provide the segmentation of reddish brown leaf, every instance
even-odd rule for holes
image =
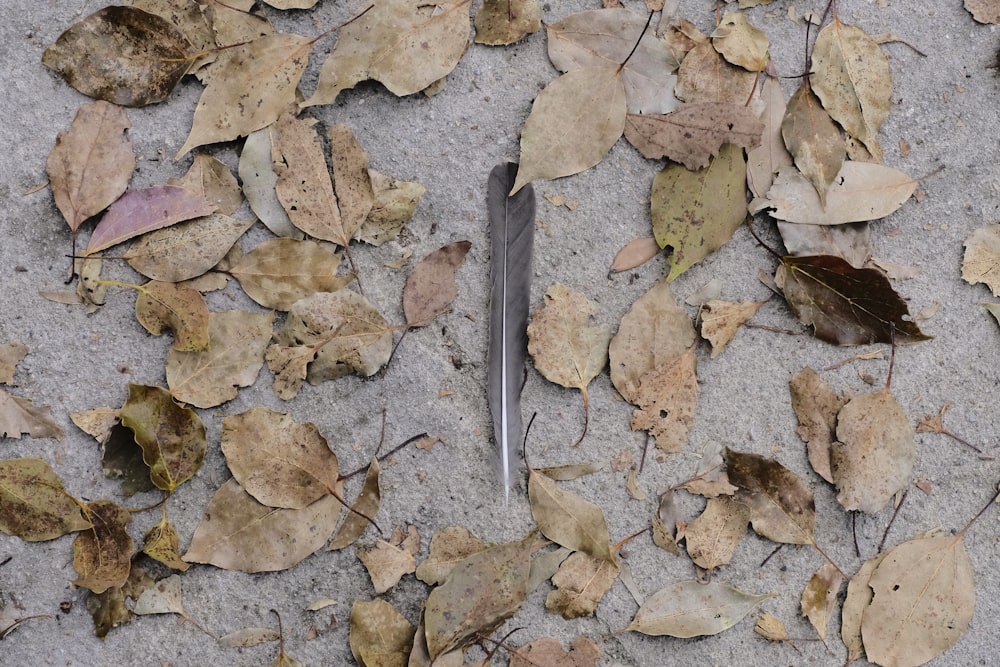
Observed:
[[[155,186],[150,188],[130,191],[117,200],[109,209],[92,234],[85,254],[90,255],[142,234],[166,227],[185,220],[207,215],[213,212],[213,208],[204,197],[175,186]]]

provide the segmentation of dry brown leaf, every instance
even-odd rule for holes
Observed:
[[[831,563],[827,563],[814,573],[802,594],[801,601],[802,614],[807,617],[817,632],[821,640],[825,640],[828,621],[833,615],[836,607],[839,591],[843,583],[844,575]]]
[[[199,5],[193,5],[185,0],[135,0],[131,3],[133,7],[161,17],[173,24],[181,34],[185,36],[197,53],[212,49],[216,46],[215,35],[212,25],[212,17],[211,12],[206,10],[210,8]],[[196,69],[200,64],[215,58],[213,54],[205,54],[204,59],[199,59],[189,71]]]
[[[588,554],[597,560],[614,561],[607,524],[603,511],[599,506],[557,486],[555,482],[532,469],[529,473],[528,493],[532,515],[540,531],[545,537],[561,546]]]
[[[975,605],[974,571],[961,534],[951,536],[919,537],[890,549],[875,569],[868,583],[875,596],[863,614],[861,628],[865,651],[869,660],[878,664],[911,667],[923,664],[950,648],[964,633],[972,618]]]
[[[547,26],[548,54],[554,66],[562,72],[569,72],[583,68],[621,66],[628,112],[638,114],[665,114],[673,110],[677,102],[672,93],[678,64],[667,43],[655,36],[652,30],[644,32],[647,16],[625,9],[600,9],[576,12],[556,23]]]
[[[788,151],[792,154],[795,165],[801,173],[814,187],[820,202],[820,212],[826,208],[827,192],[837,178],[845,159],[846,152],[844,142],[840,132],[818,98],[811,89],[808,79],[804,79],[802,84],[789,100],[781,127],[781,133]],[[813,219],[804,222],[816,223]]]
[[[600,650],[595,643],[583,636],[578,636],[571,644],[569,651],[564,650],[560,641],[556,639],[547,637],[537,639],[513,652],[511,656],[510,667],[535,667],[540,664],[549,667],[597,667],[597,661],[601,654]]]
[[[7,438],[20,439],[22,435],[27,434],[34,438],[53,438],[61,441],[64,434],[62,427],[53,418],[49,406],[36,406],[31,400],[15,396],[0,389],[0,438]]]
[[[589,420],[589,403],[587,387],[591,381],[602,372],[608,361],[608,348],[612,335],[609,328],[591,325],[598,312],[597,305],[589,301],[585,295],[557,282],[550,287],[544,297],[544,305],[535,311],[527,328],[529,353],[537,370],[548,380],[564,387],[579,389],[582,394],[585,416],[583,433],[577,443],[585,437]]]
[[[759,145],[747,153],[747,179],[749,187],[755,197],[764,197],[770,189],[775,175],[783,167],[792,164],[793,160],[784,143],[781,133],[781,125],[786,109],[786,102],[777,78],[768,76],[762,86],[761,95],[764,105],[760,118],[763,124],[763,129]]]
[[[793,544],[814,544],[813,534],[816,522],[814,497],[811,491],[797,475],[776,461],[754,454],[736,452],[727,448],[725,457],[729,481],[737,487],[735,499],[751,507],[750,521],[756,533],[775,542]]]
[[[16,366],[28,355],[28,348],[22,343],[17,342],[0,345],[0,384],[8,384],[13,383]]]
[[[594,615],[597,605],[613,585],[620,571],[620,566],[614,561],[596,559],[581,551],[576,551],[564,560],[551,580],[556,589],[548,594],[545,604],[546,610],[558,613],[568,620],[575,618]]]
[[[534,100],[531,111],[521,131],[520,148],[520,164],[511,194],[516,193],[525,185],[537,179],[549,180],[579,173],[599,163],[622,135],[625,126],[626,104],[624,81],[617,66],[603,66],[572,70],[551,82]]]
[[[297,423],[290,416],[259,406],[239,414],[228,416],[223,421],[221,448],[230,471],[246,492],[263,504],[279,508],[302,509],[336,489],[339,478],[339,466],[337,458],[313,422]]]
[[[643,237],[630,242],[617,253],[609,270],[610,274],[634,269],[655,257],[661,250],[654,237]]]
[[[538,31],[541,27],[542,7],[539,0],[486,0],[476,13],[474,21],[476,33],[475,38],[476,43],[490,45],[508,45],[518,41],[530,34]]]
[[[166,511],[164,506],[163,516],[160,523],[151,527],[145,535],[142,552],[169,567],[181,571],[185,571],[191,566],[182,560],[179,551],[179,537],[175,528],[166,518]]]
[[[789,638],[784,624],[781,620],[766,612],[761,612],[754,627],[755,632],[770,641],[787,641]]]
[[[726,11],[711,37],[713,47],[730,63],[753,72],[760,72],[764,70],[768,61],[769,42],[765,33],[751,24],[743,13]]]
[[[864,268],[871,258],[872,247],[870,225],[866,222],[860,222],[829,225],[821,225],[789,222],[778,220],[777,226],[788,255],[794,256],[831,255],[842,258],[855,268]],[[811,191],[809,196],[815,198],[818,207],[818,199],[811,185],[805,184]],[[830,195],[828,191],[828,207],[830,207]]]
[[[181,157],[194,147],[212,143],[232,140],[270,125],[295,102],[295,90],[307,64],[315,39],[284,33],[265,35],[220,51],[216,61],[204,76],[203,82],[206,86],[195,110],[191,131],[176,157]]]
[[[487,548],[491,545],[478,539],[463,527],[456,526],[446,528],[435,533],[431,540],[428,558],[419,565],[416,570],[416,577],[428,585],[436,585],[443,582],[453,567],[470,556]]]
[[[350,617],[349,643],[355,660],[361,667],[389,667],[405,665],[412,647],[415,628],[389,603],[381,599],[376,599],[371,601],[355,600],[351,608]]]
[[[133,554],[133,543],[126,530],[131,518],[128,510],[110,501],[101,500],[88,503],[83,507],[84,516],[93,526],[79,533],[73,544],[73,566],[79,576],[73,581],[74,585],[90,589],[93,593],[100,594],[113,587],[123,586],[128,578]]]
[[[336,524],[341,510],[340,502],[330,494],[303,509],[297,510],[271,508],[261,504],[243,490],[233,478],[218,489],[206,507],[203,518],[196,529],[189,548],[182,558],[187,562],[212,564],[220,568],[250,573],[283,570],[293,566],[320,548],[326,541]]]
[[[342,549],[355,543],[374,520],[380,508],[381,498],[380,481],[380,466],[377,458],[372,458],[362,488],[329,546],[325,549],[329,551]]]
[[[765,302],[746,302],[734,303],[715,300],[711,300],[703,305],[701,313],[701,336],[709,341],[712,347],[711,358],[716,358],[735,336],[738,329],[755,315],[757,311]]]
[[[830,453],[832,475],[838,490],[837,500],[845,509],[876,513],[885,507],[894,495],[909,485],[916,458],[913,428],[896,399],[887,387],[880,391],[855,395],[839,412],[837,424],[837,442],[833,444]]]
[[[246,138],[240,156],[238,167],[239,176],[242,183],[242,191],[254,213],[271,232],[280,237],[302,239],[305,235],[292,224],[280,201],[275,190],[277,180],[272,157],[272,143],[277,140],[276,128],[272,125],[250,133]]]
[[[744,106],[752,95],[756,81],[755,73],[729,63],[716,51],[711,42],[705,41],[694,46],[683,59],[678,70],[675,91],[677,98],[690,104],[708,102]]]
[[[708,102],[681,105],[677,110],[665,115],[641,115],[631,114],[627,116],[624,134],[627,140],[647,158],[654,159],[665,157],[682,164],[690,170],[697,170],[708,166],[711,158],[717,155],[722,145],[726,143],[736,144],[746,149],[752,149],[760,144],[764,127],[757,116],[744,106]]]
[[[1000,223],[977,228],[965,241],[965,252],[962,265],[962,279],[971,284],[984,283],[990,288],[994,296],[1000,296],[1000,270]]]
[[[635,301],[620,323],[618,331],[609,344],[610,374],[614,386],[629,402],[633,402],[629,387],[636,387],[644,375],[678,358],[694,343],[696,334],[690,318],[682,307],[678,306],[671,291],[669,282],[661,279],[645,294]]]
[[[808,367],[791,376],[789,383],[792,407],[798,420],[798,434],[806,442],[809,461],[815,472],[828,482],[834,482],[830,461],[830,451],[836,437],[837,416],[848,400],[838,394],[820,378],[817,372]]]
[[[751,611],[767,599],[775,597],[776,593],[754,595],[743,592],[728,585],[714,581],[707,583],[692,580],[679,582],[669,585],[650,596],[640,608],[626,630],[636,631],[649,635],[666,635],[681,638],[687,638],[717,634],[737,624]]]
[[[420,0],[378,0],[371,9],[339,31],[336,47],[323,64],[315,93],[302,106],[332,104],[342,90],[353,88],[357,83],[369,79],[377,80],[396,96],[409,95],[420,91],[449,74],[464,54],[469,43],[469,14],[472,4],[471,0],[456,0],[432,6]]]
[[[977,22],[989,24],[995,24],[1000,23],[1000,5],[994,0],[965,0],[964,6],[972,15]]]
[[[99,638],[103,639],[110,630],[132,620],[132,613],[125,604],[125,596],[121,587],[111,587],[100,595],[94,594],[88,595],[85,603],[88,611],[92,617],[94,625],[94,634]]]
[[[791,167],[782,168],[765,199],[754,199],[748,208],[752,214],[767,209],[770,215],[780,220],[817,225],[836,225],[874,220],[887,216],[899,209],[914,192],[918,182],[902,172],[882,165],[853,161],[845,161],[827,191],[825,205],[821,200],[814,186],[797,170]]]
[[[746,534],[751,512],[748,506],[728,496],[721,496],[709,500],[703,512],[685,527],[684,536],[687,552],[691,559],[698,567],[710,571],[730,562],[734,553]]]
[[[166,282],[181,282],[200,276],[211,269],[219,263],[253,222],[234,219],[226,215],[216,213],[177,224],[145,235],[133,242],[123,256],[135,270],[151,279]]]
[[[381,595],[395,586],[404,575],[415,572],[415,561],[412,554],[400,548],[379,539],[373,549],[358,549],[358,557],[368,572],[376,594]]]
[[[216,158],[203,154],[197,154],[186,174],[180,178],[170,178],[167,184],[179,186],[203,196],[216,211],[230,217],[242,206],[243,198],[239,184],[227,165]]]
[[[339,123],[330,127],[329,133],[332,161],[332,170],[336,195],[338,202],[343,236],[341,245],[346,245],[364,223],[372,209],[374,201],[374,192],[368,166],[368,158],[352,131],[346,124]]]
[[[135,308],[136,319],[151,335],[160,336],[167,328],[175,334],[172,349],[179,351],[194,352],[207,350],[209,346],[209,310],[204,298],[198,291],[166,282],[152,281],[138,287]]]
[[[417,264],[408,276],[403,291],[403,308],[408,327],[418,327],[427,325],[440,314],[444,313],[458,295],[458,289],[455,279],[455,275],[471,247],[471,241],[458,241],[446,245],[431,253]]]
[[[631,427],[633,431],[642,429],[647,431],[656,438],[656,446],[666,453],[679,452],[686,446],[688,433],[694,424],[698,390],[695,351],[693,345],[681,356],[656,368],[642,376],[637,384],[629,385],[627,389],[629,400],[637,406],[631,418]]]
[[[336,276],[341,260],[340,255],[332,252],[318,242],[286,238],[267,240],[245,255],[229,269],[229,273],[240,281],[240,285],[253,300],[266,308],[287,311],[299,300],[318,292],[334,292],[345,287],[355,279],[352,275]]]
[[[841,636],[848,650],[848,661],[853,662],[864,655],[864,650],[861,627],[864,612],[872,602],[874,594],[869,584],[871,576],[877,567],[881,564],[886,551],[864,562],[857,572],[851,579],[848,584],[846,597],[842,606],[841,621]]]
[[[46,169],[55,202],[70,228],[74,237],[81,224],[110,205],[125,192],[135,167],[135,158],[129,133],[130,122],[124,109],[104,101],[96,101],[79,109],[69,130],[59,133],[54,147],[47,158]]]
[[[272,641],[278,641],[280,636],[276,629],[270,628],[266,628],[246,627],[219,637],[218,642],[220,646],[227,648],[249,647]]]
[[[270,339],[274,314],[232,310],[211,313],[209,320],[209,349],[203,352],[181,352],[169,350],[166,362],[166,379],[172,394],[180,401],[204,408],[213,407],[229,401],[236,396],[238,387],[253,385],[263,362],[265,347]]]
[[[41,541],[53,539],[68,533],[92,528],[92,524],[81,515],[82,504],[66,492],[60,479],[47,463],[39,459],[21,458],[0,461],[0,531],[27,541]]]
[[[358,231],[357,238],[372,245],[379,246],[388,241],[397,239],[405,225],[413,216],[425,189],[421,184],[414,182],[398,181],[373,170],[369,170],[374,194],[374,201],[372,209],[367,218]]]
[[[810,80],[812,88],[830,116],[842,126],[847,134],[862,142],[877,162],[881,160],[882,152],[876,137],[891,108],[892,80],[888,59],[874,39],[858,27],[842,23],[834,10],[832,22],[822,29],[817,36],[811,55],[812,66]]]
[[[659,496],[658,508],[652,519],[652,538],[654,543],[661,548],[676,556],[681,556],[678,542],[682,537],[678,527],[683,523],[681,514],[676,505],[676,491],[669,490]]]

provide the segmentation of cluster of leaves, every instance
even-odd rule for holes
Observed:
[[[131,7],[106,7],[69,28],[45,53],[43,62],[96,101],[81,108],[70,130],[59,135],[47,165],[53,196],[75,239],[84,222],[106,209],[78,261],[81,300],[99,306],[110,283],[100,280],[101,252],[131,240],[122,257],[150,282],[136,286],[136,318],[152,335],[174,332],[166,363],[167,389],[132,384],[124,405],[74,414],[74,422],[101,442],[106,474],[122,477],[125,495],[155,487],[171,494],[199,469],[209,444],[196,411],[228,402],[268,364],[278,397],[291,399],[303,384],[377,373],[391,358],[395,332],[426,325],[446,311],[458,292],[454,277],[471,245],[466,240],[444,246],[413,267],[402,295],[405,324],[392,326],[364,295],[350,252],[354,240],[376,245],[397,237],[416,207],[424,188],[376,173],[347,125],[328,127],[329,161],[314,119],[299,116],[300,108],[333,103],[341,91],[373,78],[394,94],[433,93],[467,50],[471,0],[427,4],[412,0],[378,0],[342,29],[311,97],[300,103],[297,87],[318,37],[278,33],[251,9],[254,0],[199,3],[180,0],[136,0]],[[711,36],[667,15],[652,33],[645,18],[620,7],[580,12],[547,27],[549,57],[562,74],[536,97],[521,133],[521,163],[512,193],[533,181],[574,175],[600,162],[622,135],[649,159],[668,158],[650,191],[653,239],[639,239],[619,253],[612,270],[632,269],[663,249],[669,250],[670,273],[634,303],[615,333],[592,322],[598,311],[585,295],[558,283],[549,288],[528,329],[528,351],[542,376],[582,393],[587,433],[589,382],[608,366],[617,392],[635,406],[630,427],[649,432],[666,454],[684,449],[697,407],[696,326],[716,357],[762,303],[727,303],[710,287],[696,298],[697,322],[674,299],[669,282],[727,242],[748,215],[765,211],[777,220],[785,246],[777,281],[794,313],[822,339],[839,345],[926,339],[870,254],[868,222],[894,213],[913,194],[917,181],[882,164],[877,134],[890,109],[891,80],[887,61],[874,38],[834,16],[816,38],[809,73],[787,104],[768,61],[769,39],[739,12],[725,12]],[[420,536],[411,528],[358,553],[380,595],[411,573],[432,587],[416,628],[385,600],[355,601],[351,611],[350,648],[359,664],[461,665],[464,651],[516,613],[530,591],[551,578],[546,608],[568,619],[592,614],[622,572],[602,509],[555,484],[596,470],[596,465],[529,471],[528,493],[536,529],[506,545],[485,543],[460,526],[434,534],[428,559],[416,566]],[[185,554],[167,516],[144,537],[143,553],[180,572],[197,562],[251,573],[287,569],[329,543],[328,551],[353,546],[374,521],[381,502],[378,459],[373,459],[358,497],[341,521],[344,479],[336,456],[316,427],[260,406],[224,419],[221,446],[233,478],[215,492]],[[655,543],[711,574],[731,561],[748,527],[777,543],[812,545],[826,560],[802,593],[802,610],[823,639],[845,575],[815,543],[815,503],[805,482],[774,459],[730,450],[705,460],[696,477],[661,495],[649,527]],[[955,643],[970,620],[976,590],[961,532],[955,536],[923,535],[878,554],[850,580],[841,629],[852,660],[864,653],[880,664],[921,664]],[[136,564],[127,508],[111,501],[84,502],[70,496],[48,464],[35,458],[0,461],[0,529],[30,541],[74,533],[74,564],[100,636],[137,613],[185,613],[177,575],[155,582]],[[890,389],[841,397],[807,368],[791,380],[792,401],[814,470],[835,486],[844,509],[878,513],[909,484],[915,457],[912,428]],[[237,179],[223,162],[198,154],[184,179],[140,190],[127,190],[136,164],[123,108],[163,102],[186,73],[206,85],[179,157],[200,146],[243,138]],[[731,627],[773,594],[750,595],[724,583],[693,579],[671,583],[644,601],[626,631],[683,638],[715,634]],[[477,43],[507,45],[541,29],[538,0],[486,0],[475,17]],[[28,401],[1,393],[0,430],[12,436],[61,437],[51,417]],[[513,650],[511,664],[594,665],[601,651],[581,636],[568,652],[547,638]],[[273,312],[210,311],[201,292],[222,287],[231,276],[262,308],[288,313],[275,329]],[[234,218],[245,200],[275,237],[244,254],[239,240],[255,221]],[[679,488],[709,499],[701,515],[685,522],[674,507]],[[241,647],[281,637],[266,629],[250,629],[223,642]],[[8,383],[24,346],[0,349],[0,381]],[[277,9],[310,8],[316,0],[268,0]],[[764,636],[787,640],[772,616]],[[970,253],[996,242],[970,239]],[[341,272],[340,246],[353,271]],[[277,664],[296,664],[281,648]],[[628,491],[641,495],[633,470]],[[988,276],[981,265],[966,276]]]

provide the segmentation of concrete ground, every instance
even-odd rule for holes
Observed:
[[[218,446],[222,418],[262,404],[318,425],[348,471],[364,464],[380,439],[380,406],[387,406],[387,445],[427,430],[445,442],[429,451],[406,449],[384,468],[380,526],[415,525],[422,537],[421,560],[434,531],[460,524],[487,541],[511,541],[533,527],[523,484],[506,507],[494,476],[485,386],[489,250],[484,196],[487,173],[497,163],[518,158],[518,134],[535,96],[556,74],[546,55],[543,33],[510,48],[471,47],[438,96],[397,98],[377,84],[362,84],[332,105],[308,110],[325,124],[345,122],[353,128],[377,170],[428,188],[415,217],[398,244],[354,250],[370,296],[393,322],[403,322],[400,295],[406,272],[383,267],[409,249],[417,259],[450,241],[469,239],[473,250],[458,274],[459,293],[453,312],[408,336],[388,370],[370,381],[351,377],[309,388],[287,403],[275,397],[267,369],[231,403],[202,412],[211,445],[203,469],[168,501],[169,513],[186,548],[210,496],[229,476]],[[938,303],[941,309],[921,327],[935,339],[898,350],[892,388],[912,423],[951,402],[945,425],[997,459],[984,460],[943,435],[920,434],[914,480],[932,484],[930,495],[912,487],[888,540],[892,545],[931,528],[958,529],[988,500],[1000,478],[997,452],[1000,331],[981,304],[989,290],[960,280],[963,241],[975,228],[998,221],[1000,161],[997,132],[996,28],[975,23],[959,2],[843,0],[839,16],[873,34],[891,32],[926,54],[899,43],[885,45],[894,78],[893,108],[880,136],[888,164],[923,179],[926,196],[871,226],[877,256],[921,268],[918,277],[895,283],[915,313]],[[0,127],[0,239],[0,343],[22,341],[30,350],[10,391],[50,407],[67,434],[62,441],[26,438],[0,441],[0,458],[38,457],[50,462],[75,497],[121,499],[116,482],[102,478],[99,447],[69,421],[69,412],[123,404],[129,382],[162,385],[169,338],[152,338],[134,321],[134,295],[115,289],[97,313],[44,300],[38,291],[63,289],[70,236],[48,189],[22,194],[45,182],[45,161],[57,135],[87,100],[41,65],[41,53],[71,23],[103,6],[96,0],[57,2],[8,1],[0,13],[2,116]],[[809,470],[789,401],[788,376],[804,367],[827,368],[860,351],[758,329],[742,329],[727,350],[713,361],[699,348],[699,409],[686,452],[648,463],[639,479],[650,499],[635,501],[625,491],[625,473],[609,469],[563,486],[601,505],[615,542],[649,525],[657,492],[694,474],[698,453],[713,443],[773,456],[802,476],[817,495],[817,541],[846,572],[857,570],[849,517],[836,503],[834,490]],[[515,645],[548,635],[568,642],[580,633],[601,644],[601,665],[841,665],[846,655],[835,619],[825,646],[799,613],[800,591],[823,560],[809,548],[786,547],[761,567],[774,545],[751,534],[716,578],[748,591],[781,593],[762,607],[785,622],[796,645],[770,644],[752,632],[754,616],[716,637],[684,640],[628,633],[602,640],[629,623],[638,606],[618,581],[591,618],[568,621],[543,611],[548,584],[535,591],[501,632],[517,627]],[[193,625],[168,616],[143,616],[97,640],[71,565],[71,537],[31,544],[0,534],[0,601],[18,616],[49,615],[26,623],[0,642],[0,664],[41,666],[267,664],[276,656],[276,644],[226,650]],[[606,276],[613,256],[627,241],[650,234],[649,187],[659,165],[620,141],[600,165],[574,177],[540,184],[533,303],[557,280],[583,291],[600,306],[599,321],[615,329],[624,313],[666,270],[662,257],[624,275]],[[190,616],[215,637],[248,626],[273,625],[272,607],[282,613],[288,653],[307,665],[351,665],[347,619],[352,601],[373,599],[373,588],[353,549],[315,554],[288,571],[255,576],[198,565],[183,575],[183,603]],[[582,423],[579,395],[549,383],[531,368],[523,395],[524,413],[539,412],[530,441],[533,466],[607,460],[624,452],[639,460],[645,437],[629,431],[630,406],[617,397],[606,373],[591,384],[591,432],[578,448],[570,447]],[[171,160],[187,134],[201,85],[189,77],[164,104],[128,111],[139,162],[132,187],[160,184],[185,172],[191,159]],[[995,664],[995,620],[1000,614],[999,514],[994,508],[965,536],[977,581],[977,609],[967,633],[933,665]],[[674,282],[680,300],[717,277],[729,301],[767,298],[756,274],[774,269],[774,260],[741,229],[727,246]],[[800,72],[805,31],[787,12],[822,11],[822,2],[780,0],[748,14],[769,35],[778,71],[786,76]],[[667,555],[643,535],[625,549],[633,578],[645,595],[695,574],[688,560]],[[279,30],[311,35],[346,19],[359,5],[322,0],[311,12],[267,12]],[[858,371],[884,382],[889,364],[884,360],[849,364],[821,375],[837,389],[868,390]],[[429,589],[410,575],[383,597],[414,623]],[[858,537],[864,557],[873,556],[889,515],[858,520]],[[783,302],[773,298],[754,321],[775,327],[799,328]],[[710,32],[715,2],[680,1],[679,14]],[[256,308],[235,285],[208,297],[212,309]],[[600,3],[572,0],[545,5],[548,23]],[[311,93],[321,61],[334,42],[320,42],[301,87]],[[133,517],[131,533],[137,542],[160,514],[150,511]],[[128,281],[140,279],[128,266],[110,261],[105,277]],[[227,144],[205,149],[235,168],[238,146]],[[258,224],[243,241],[248,250],[268,236]],[[304,608],[320,596],[340,603],[315,613]],[[575,210],[553,205],[542,193],[577,202]],[[123,501],[132,508],[156,501],[155,493]],[[701,511],[699,499],[682,500],[689,519]],[[353,499],[361,483],[355,478],[345,492]],[[785,79],[787,95],[798,83]]]

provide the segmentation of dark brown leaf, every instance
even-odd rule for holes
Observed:
[[[735,499],[749,506],[751,510],[750,520],[754,530],[761,536],[776,542],[795,544],[814,544],[813,535],[816,521],[814,496],[799,477],[776,461],[754,454],[736,452],[727,448],[725,457],[729,481],[738,487]]]
[[[73,583],[78,586],[85,587],[98,594],[103,593],[110,588],[123,586],[128,578],[134,544],[125,529],[131,518],[128,510],[110,501],[99,500],[87,504],[83,512],[93,527],[80,533],[73,543],[74,558],[73,565],[79,576]]]
[[[665,157],[682,164],[690,170],[697,170],[706,167],[724,143],[736,144],[746,149],[752,149],[760,144],[764,127],[762,122],[746,106],[709,102],[683,105],[674,112],[663,115],[647,115],[629,114],[626,119],[625,138],[647,158],[654,159]]]

